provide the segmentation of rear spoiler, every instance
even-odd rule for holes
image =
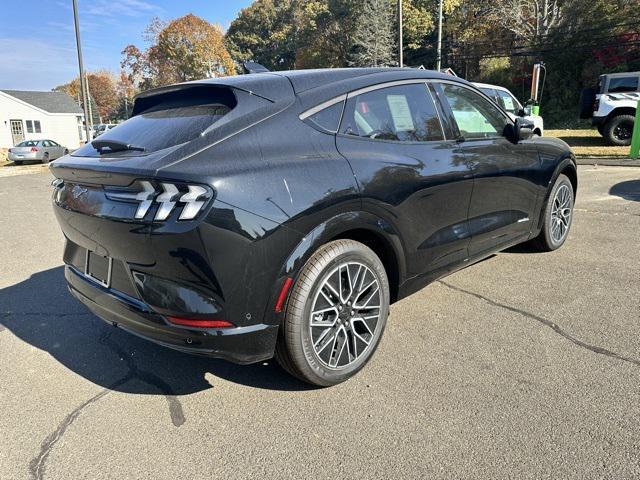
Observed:
[[[180,92],[184,94],[189,90],[198,91],[202,94],[208,90],[212,92],[231,89],[242,91],[262,98],[271,102],[277,102],[283,100],[291,100],[294,96],[294,91],[289,81],[284,77],[266,72],[261,74],[232,76],[200,80],[161,87],[143,92],[134,97],[134,104],[131,117],[137,115],[163,100],[169,98],[172,93]]]

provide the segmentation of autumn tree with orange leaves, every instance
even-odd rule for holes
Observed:
[[[152,46],[143,51],[134,45],[128,45],[123,51],[124,58],[121,65],[133,84],[142,90],[163,85],[209,77],[215,77],[235,74],[234,64],[225,46],[224,37],[220,27],[192,14],[188,14],[165,24],[157,19],[153,20],[145,33]]]
[[[87,72],[87,79],[89,87],[89,92],[92,100],[91,104],[92,110],[98,109],[96,111],[92,111],[94,120],[108,121],[114,119],[119,106],[119,96],[117,90],[117,82],[115,76],[110,72],[106,70],[99,70],[92,72]],[[72,97],[81,101],[80,86],[79,76],[66,84],[60,85],[54,88],[55,91],[64,91]]]

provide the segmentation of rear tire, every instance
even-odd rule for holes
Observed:
[[[376,350],[385,328],[389,310],[390,297],[388,279],[382,262],[370,248],[354,240],[337,240],[323,245],[314,253],[301,270],[291,292],[276,349],[276,359],[286,371],[303,381],[318,386],[331,386],[347,380],[364,367]]]
[[[573,187],[568,177],[561,173],[558,177],[552,189],[545,207],[543,225],[540,234],[531,242],[534,247],[541,251],[552,251],[561,247],[566,240],[572,223],[573,216],[574,194]]]
[[[628,146],[631,144],[631,140],[635,118],[631,115],[619,115],[611,118],[606,122],[603,128],[603,135],[609,144],[615,146]]]

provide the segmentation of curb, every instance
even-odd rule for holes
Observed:
[[[577,158],[576,161],[577,165],[592,165],[611,166],[634,167],[640,167],[640,159],[620,158],[594,157],[590,157],[588,158]]]

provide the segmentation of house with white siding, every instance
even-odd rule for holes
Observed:
[[[71,149],[78,148],[85,139],[83,128],[84,114],[74,99],[64,92],[4,90],[0,91],[0,148],[9,148],[24,140],[49,139]]]

